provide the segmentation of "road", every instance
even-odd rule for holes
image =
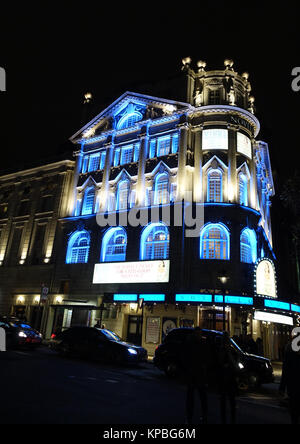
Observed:
[[[149,362],[137,367],[116,367],[73,358],[62,358],[45,346],[35,351],[12,351],[0,353],[0,424],[166,424],[177,425],[185,423],[185,387],[177,381],[169,380]],[[280,405],[274,386],[265,386],[258,393],[244,394],[238,399],[237,419],[240,424],[288,424],[289,419],[286,409]],[[209,423],[213,424],[220,423],[218,400],[215,395],[209,394]],[[196,406],[195,425],[200,415],[200,408],[197,401]]]

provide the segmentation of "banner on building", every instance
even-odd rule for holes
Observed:
[[[255,290],[256,294],[260,296],[264,296],[272,298],[277,298],[276,279],[276,274],[274,265],[272,261],[267,258],[263,258],[258,261],[255,267]]]
[[[95,264],[93,279],[93,284],[126,283],[165,283],[169,282],[169,272],[170,264],[169,260],[160,260],[158,261],[121,262]]]

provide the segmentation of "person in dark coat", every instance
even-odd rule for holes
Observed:
[[[230,338],[228,334],[224,331],[221,345],[218,353],[217,370],[216,375],[217,373],[218,388],[220,399],[220,403],[221,419],[223,424],[226,424],[227,420],[226,409],[227,411],[227,402],[229,402],[230,414],[230,420],[231,424],[236,424],[236,397],[238,393],[237,377],[239,370],[238,363],[231,346]]]
[[[193,333],[192,333],[184,346],[181,355],[181,365],[182,367],[184,380],[187,386],[186,399],[186,419],[188,424],[192,424],[194,413],[194,401],[195,392],[198,392],[201,401],[202,417],[201,423],[206,424],[208,419],[208,409],[207,386],[208,381],[209,355],[209,347],[207,343],[207,339],[203,336],[199,327],[196,327]]]
[[[292,342],[287,345],[285,352],[282,371],[282,374],[279,391],[283,397],[286,391],[289,398],[289,408],[291,420],[291,424],[299,424],[300,416],[300,351],[293,350]]]

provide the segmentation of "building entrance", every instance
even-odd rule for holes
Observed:
[[[127,340],[127,341],[137,345],[141,345],[142,341],[142,316],[135,316],[129,315],[128,318]]]

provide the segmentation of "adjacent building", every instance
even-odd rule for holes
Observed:
[[[73,186],[73,177],[74,161],[66,160],[0,176],[0,314],[12,314],[28,321],[37,328],[43,328],[42,322],[46,322],[46,314],[41,299],[51,291],[51,284],[55,267],[55,255],[53,249],[57,223],[58,219],[69,214],[69,193]]]

